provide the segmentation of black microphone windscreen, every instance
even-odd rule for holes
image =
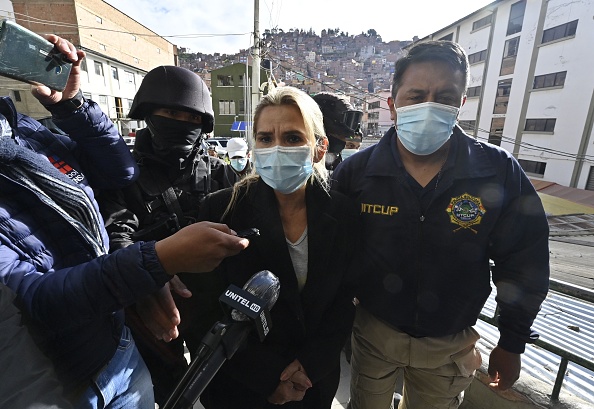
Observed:
[[[274,305],[279,297],[280,289],[280,281],[274,274],[267,270],[263,270],[254,274],[244,285],[243,289],[262,300],[265,304],[266,309],[270,310]],[[241,312],[234,309],[231,313],[232,318],[237,321],[245,321],[247,317]]]

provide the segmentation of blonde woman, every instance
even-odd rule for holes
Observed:
[[[236,231],[248,228],[258,228],[260,233],[240,256],[228,258],[218,268],[225,285],[232,283],[241,287],[253,273],[266,269],[278,276],[281,284],[280,297],[271,312],[272,329],[263,343],[253,334],[242,348],[221,369],[201,398],[205,408],[261,408],[282,406],[294,408],[330,408],[339,383],[341,349],[349,333],[353,318],[354,273],[350,266],[350,260],[357,247],[355,234],[358,230],[358,212],[354,204],[343,195],[329,191],[324,156],[328,143],[324,131],[322,115],[315,101],[302,91],[291,87],[280,87],[265,96],[257,108],[254,117],[254,173],[231,188],[214,193],[207,198],[201,210],[201,219],[221,221]]]

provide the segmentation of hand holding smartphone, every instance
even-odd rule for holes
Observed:
[[[0,75],[36,85],[44,85],[54,90],[63,91],[66,86],[72,65],[63,54],[57,51],[54,45],[39,35],[21,26],[10,20],[3,19],[0,26]]]
[[[250,229],[241,230],[237,232],[237,236],[239,237],[246,238],[250,239],[256,236],[259,236],[260,234],[259,230],[256,228],[248,228]]]

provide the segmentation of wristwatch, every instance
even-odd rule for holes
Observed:
[[[47,105],[43,106],[51,113],[53,117],[60,118],[66,117],[71,114],[82,106],[86,99],[84,97],[80,88],[77,93],[73,98],[61,101],[55,104]]]

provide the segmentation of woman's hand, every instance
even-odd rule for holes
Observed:
[[[268,397],[268,401],[271,403],[280,405],[292,401],[301,401],[303,398],[307,389],[313,386],[310,379],[308,378],[305,370],[298,360],[295,360],[285,368],[281,374],[280,378],[280,382],[273,394]]]

